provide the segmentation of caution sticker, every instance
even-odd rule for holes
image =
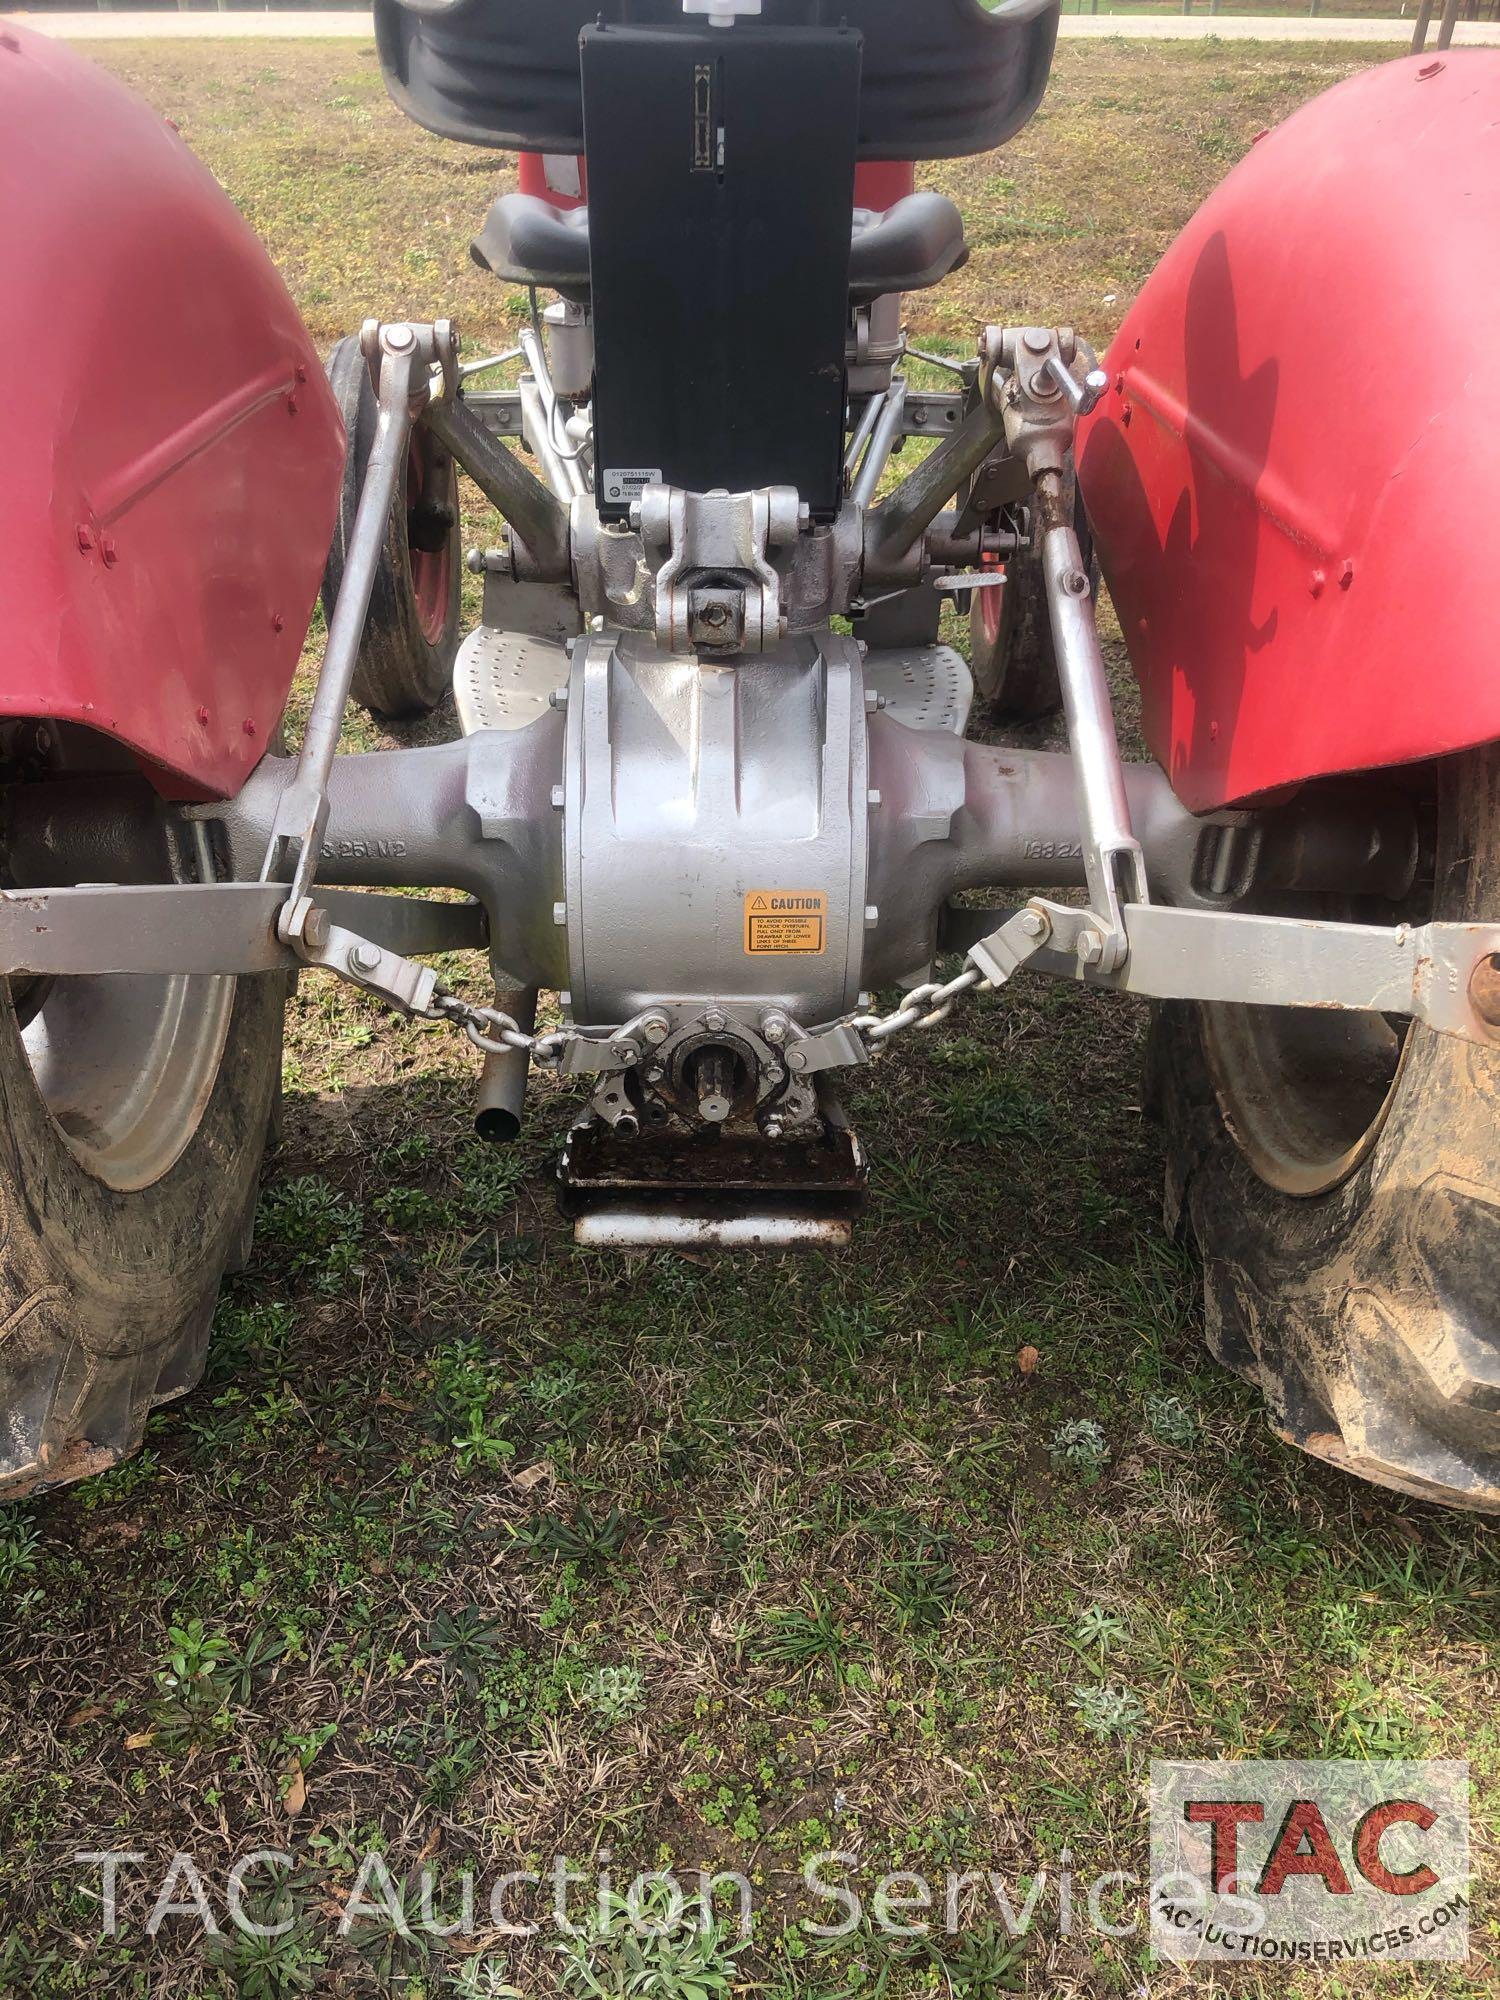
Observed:
[[[747,890],[744,901],[744,951],[750,955],[769,954],[823,953],[825,946],[827,896],[823,892],[762,889]]]

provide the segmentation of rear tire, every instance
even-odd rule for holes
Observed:
[[[218,1285],[226,1267],[248,1255],[262,1157],[279,1082],[286,979],[279,974],[250,978],[128,976],[0,980],[0,1502],[102,1470],[137,1449],[151,1408],[192,1388],[201,1376]],[[180,874],[163,853],[131,852],[120,880],[169,880]]]
[[[1195,1239],[1203,1260],[1208,1345],[1217,1357],[1263,1389],[1277,1434],[1346,1471],[1421,1498],[1500,1512],[1500,1296],[1500,1052],[1414,1026],[1390,1037],[1383,1056],[1375,1017],[1175,1004],[1159,1009],[1150,1042],[1150,1094],[1167,1127],[1167,1221]],[[1455,758],[1439,771],[1435,918],[1494,921],[1500,914],[1500,748]]]
[[[1041,526],[1036,508],[1030,508],[1030,545],[1006,559],[1004,585],[974,590],[970,614],[971,662],[976,691],[997,720],[1027,721],[1046,717],[1061,708],[1062,696],[1041,559]],[[1077,499],[1071,456],[1065,468],[1065,498],[1074,510],[1075,524],[1087,572],[1096,581],[1091,532]]]
[[[353,697],[378,717],[412,717],[432,709],[447,690],[460,635],[460,535],[456,465],[431,431],[421,423],[412,428],[406,483],[397,485],[353,678]],[[323,585],[324,614],[332,616],[376,428],[379,403],[356,336],[338,342],[327,362],[328,378],[343,415],[349,440],[339,512]]]

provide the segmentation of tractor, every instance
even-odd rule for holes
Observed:
[[[13,371],[0,528],[0,1495],[55,1487],[132,1452],[151,1409],[199,1380],[220,1278],[246,1261],[292,980],[326,975],[473,1047],[475,1127],[498,1145],[516,1137],[537,1065],[577,1081],[557,1187],[578,1242],[600,1251],[857,1252],[868,1165],[839,1086],[892,1040],[1004,1002],[1009,982],[1057,978],[1152,1000],[1148,1095],[1165,1138],[1167,1224],[1201,1253],[1211,1350],[1258,1386],[1284,1439],[1369,1481],[1466,1508],[1500,1510],[1500,703],[1488,546],[1500,507],[1500,381],[1485,334],[1500,257],[1500,53],[1397,60],[1340,83],[1258,142],[1168,248],[1103,355],[1066,325],[977,325],[967,353],[920,355],[902,305],[965,263],[965,220],[920,169],[1004,146],[1044,97],[1060,0],[375,0],[378,59],[396,105],[445,140],[520,155],[519,182],[476,219],[473,259],[524,303],[514,354],[466,353],[454,322],[371,318],[321,358],[263,247],[170,125],[82,58],[18,25],[0,34],[0,257],[26,357]],[[420,716],[451,694],[457,733],[419,747],[341,754],[347,710]],[[1107,585],[1139,692],[1146,759],[1122,758],[1096,610]],[[301,741],[287,750],[282,715],[321,592],[327,636]],[[461,547],[460,472],[504,520],[494,547]],[[1052,716],[1060,749],[996,744],[994,724]],[[477,998],[453,991],[427,960],[476,953]],[[464,569],[483,581],[481,622],[461,630]]]

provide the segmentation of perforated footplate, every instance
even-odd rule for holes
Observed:
[[[546,639],[480,626],[464,640],[455,659],[453,679],[457,710],[464,735],[483,729],[513,730],[525,727],[547,708],[553,691],[568,681],[569,659],[565,648]],[[872,649],[864,659],[865,685],[884,697],[886,714],[910,728],[965,734],[973,697],[973,678],[961,655],[949,646]]]
[[[871,649],[864,661],[864,683],[885,698],[885,714],[906,726],[924,730],[948,730],[962,738],[966,729],[974,694],[971,671],[959,653],[950,646]]]
[[[505,632],[481,625],[464,640],[454,661],[453,680],[455,701],[462,731],[466,735],[482,730],[517,730],[525,727],[547,710],[552,692],[568,680],[569,660],[565,647],[529,634]]]

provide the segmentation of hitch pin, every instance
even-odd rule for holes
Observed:
[[[1088,371],[1081,385],[1057,353],[1047,356],[1043,367],[1061,391],[1076,416],[1086,416],[1095,408],[1108,387],[1108,377],[1104,370],[1096,367]]]

